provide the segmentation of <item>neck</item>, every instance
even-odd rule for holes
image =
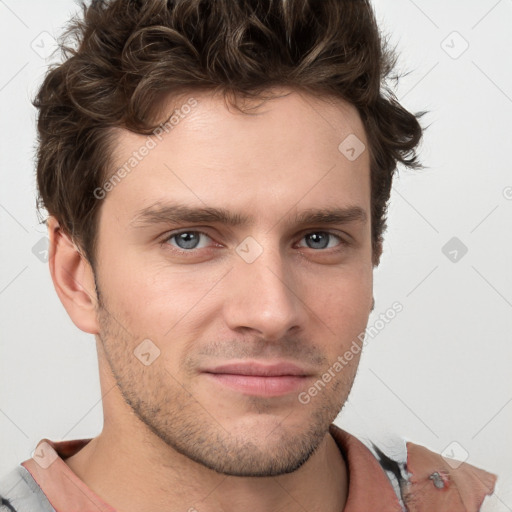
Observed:
[[[151,512],[155,510],[170,511],[208,512],[250,510],[254,512],[266,512],[270,510],[339,512],[343,510],[347,495],[347,476],[345,462],[332,436],[328,432],[314,454],[296,472],[272,477],[238,477],[219,474],[191,460],[177,452],[147,430],[139,429],[135,432],[128,432],[106,425],[102,433],[91,441],[79,452],[65,461],[68,465],[86,485],[110,505],[120,512]]]

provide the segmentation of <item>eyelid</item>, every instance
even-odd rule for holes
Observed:
[[[206,236],[217,245],[217,247],[222,245],[203,229],[193,227],[191,228],[181,228],[166,233],[161,237],[159,242],[162,246],[165,245],[172,248],[172,250],[178,251],[184,253],[191,253],[203,249],[208,249],[211,247],[189,249],[188,250],[173,246],[167,243],[174,237],[182,233],[194,233]],[[316,233],[325,233],[337,238],[339,242],[337,246],[322,250],[324,251],[330,250],[336,250],[337,247],[350,245],[350,241],[346,240],[341,234],[335,231],[323,228],[310,228],[302,231],[294,245],[296,245],[304,239],[308,235]],[[302,248],[311,249],[306,246],[299,246]],[[349,234],[343,233],[348,237],[352,238]],[[316,252],[321,250],[315,249]]]
[[[339,243],[336,247],[329,248],[331,249],[335,249],[340,246],[346,246],[351,243],[348,241],[340,234],[331,230],[325,229],[314,229],[312,230],[308,230],[302,233],[297,243],[303,240],[307,236],[311,234],[318,233],[325,233],[329,235],[338,239]],[[306,246],[300,246],[305,248],[310,249]],[[327,248],[323,250],[328,250]]]
[[[164,234],[160,241],[161,244],[164,244],[168,242],[173,238],[183,233],[194,233],[199,234],[205,236],[211,240],[214,240],[212,236],[200,229],[183,228],[179,229]],[[181,250],[177,247],[176,248],[177,250]],[[187,250],[189,251],[184,252],[191,252],[191,250]]]

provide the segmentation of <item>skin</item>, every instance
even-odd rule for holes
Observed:
[[[372,270],[369,161],[368,150],[350,162],[337,147],[351,133],[367,144],[363,126],[356,109],[341,100],[282,90],[280,96],[254,107],[250,116],[227,106],[222,97],[203,92],[169,100],[161,108],[167,114],[193,96],[199,103],[150,152],[102,201],[98,227],[97,262],[94,271],[54,218],[50,218],[50,270],[58,294],[75,325],[96,337],[105,422],[102,432],[66,463],[90,488],[121,512],[270,510],[339,512],[345,505],[348,486],[346,464],[328,429],[348,398],[359,360],[358,354],[306,405],[297,400],[299,392],[308,390],[365,329],[372,306]],[[293,362],[308,371],[298,390],[278,396],[255,396],[225,386],[201,371],[228,362],[253,361],[269,363],[278,359]],[[167,204],[201,208],[219,208],[252,221],[242,223],[174,221],[143,222],[139,212]],[[297,222],[297,215],[311,209],[358,208],[364,215],[335,224]],[[148,138],[119,129],[116,133],[113,173]],[[259,244],[262,253],[250,264],[236,250],[248,236]],[[144,339],[151,339],[150,351],[160,355],[146,366],[133,353]],[[187,238],[199,246],[183,250],[175,231],[205,233]]]

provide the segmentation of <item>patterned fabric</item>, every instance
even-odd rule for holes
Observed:
[[[405,493],[405,499],[409,512],[425,512],[437,510],[444,510],[454,512],[475,512],[479,510],[486,495],[492,494],[496,481],[496,476],[468,464],[445,459],[423,447],[407,442],[408,459],[407,466],[411,475]]]

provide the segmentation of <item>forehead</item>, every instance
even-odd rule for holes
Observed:
[[[111,176],[124,167],[123,176],[108,193],[102,208],[108,211],[115,206],[118,212],[134,213],[154,203],[174,201],[200,206],[228,208],[271,216],[291,208],[310,208],[322,203],[341,206],[354,205],[369,209],[369,157],[365,132],[356,108],[342,100],[325,97],[320,98],[290,90],[282,90],[273,99],[265,101],[246,101],[242,106],[248,113],[242,112],[227,104],[222,96],[205,93],[192,93],[169,99],[161,104],[161,117],[169,121],[148,137],[119,129],[115,134]]]

